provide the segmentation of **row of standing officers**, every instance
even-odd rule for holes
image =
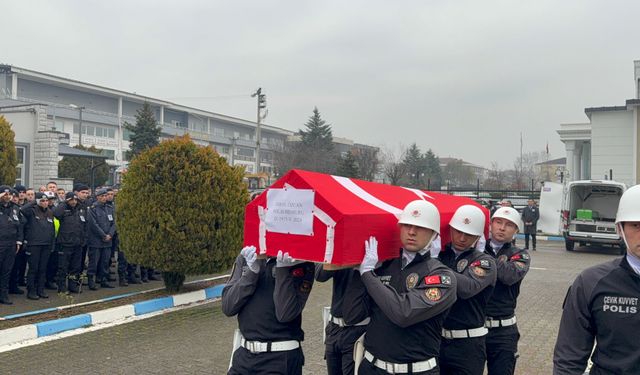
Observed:
[[[486,222],[484,213],[480,208],[470,205],[460,206],[449,223],[451,241],[436,255],[432,251],[440,230],[440,215],[434,204],[421,200],[409,203],[404,209],[399,220],[401,248],[398,257],[379,263],[378,258],[378,243],[374,236],[365,242],[365,255],[358,269],[324,270],[322,265],[294,260],[286,253],[279,252],[275,259],[258,259],[255,247],[244,247],[237,258],[229,281],[223,290],[222,301],[223,312],[229,316],[237,315],[239,328],[228,374],[301,374],[305,359],[300,344],[305,338],[301,326],[301,314],[314,281],[324,282],[333,279],[332,302],[326,325],[325,354],[329,374],[482,374],[486,364],[490,374],[514,374],[519,336],[516,322],[515,309],[521,283],[529,268],[530,257],[527,251],[511,245],[511,240],[523,226],[518,211],[509,207],[499,208],[491,218],[489,240],[479,245]]]

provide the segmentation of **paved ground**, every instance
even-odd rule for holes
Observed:
[[[229,359],[232,333],[236,325],[235,319],[225,317],[222,313],[218,302],[131,323],[0,354],[0,374],[57,374],[80,373],[113,374],[147,373],[154,374],[194,373],[224,374]],[[584,249],[578,252],[569,253],[564,251],[562,242],[540,242],[537,252],[533,253],[532,269],[523,284],[518,311],[519,324],[522,336],[517,374],[551,374],[551,359],[561,312],[561,306],[567,287],[579,272],[586,267],[611,259],[615,256],[613,251]],[[330,299],[330,284],[316,284],[304,314],[306,364],[305,374],[319,374],[326,373],[322,356],[320,310]]]

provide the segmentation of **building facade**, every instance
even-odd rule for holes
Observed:
[[[117,172],[127,165],[126,153],[129,148],[129,133],[123,125],[127,123],[135,124],[135,113],[146,102],[152,106],[157,121],[162,130],[161,138],[165,139],[189,133],[195,143],[212,147],[232,165],[242,165],[248,173],[256,173],[256,123],[166,101],[8,65],[0,65],[0,115],[4,116],[13,124],[19,161],[17,182],[31,186],[39,185],[57,179],[58,144],[93,146],[101,150],[112,170],[112,183],[117,182]],[[273,170],[273,152],[281,147],[285,141],[294,132],[268,125],[261,125],[260,160],[260,171],[270,175]]]
[[[569,181],[585,179],[611,179],[630,185],[640,184],[640,154],[638,146],[640,142],[640,93],[638,88],[640,80],[640,61],[635,61],[634,66],[637,98],[627,100],[623,106],[616,106],[585,108],[585,113],[590,122],[574,124],[561,124],[558,132],[566,150],[566,162],[565,181]]]

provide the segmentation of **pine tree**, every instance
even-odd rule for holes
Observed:
[[[413,143],[406,152],[403,162],[406,168],[407,173],[407,177],[410,187],[419,188],[425,188],[424,183],[425,173],[426,167],[424,157],[421,152],[416,143]]]
[[[155,147],[144,151],[131,161],[118,196],[117,209],[120,245],[132,263],[144,264],[162,270],[166,288],[171,291],[179,290],[186,275],[213,273],[228,269],[232,264],[242,244],[244,209],[249,197],[246,185],[242,183],[244,172],[242,167],[232,167],[210,147],[197,146],[186,136],[164,141]]]
[[[0,114],[0,184],[4,184],[12,186],[15,184],[17,173],[17,155],[15,147],[15,133],[11,128],[11,124],[2,116]]]
[[[93,162],[90,158],[73,156],[64,156],[58,164],[58,175],[62,178],[70,178],[74,179],[74,183],[83,183],[88,185],[99,186],[105,184],[109,177],[109,165],[102,159],[94,159]],[[91,152],[96,154],[100,154],[102,150],[95,147],[96,146],[87,147],[80,145],[76,145],[74,148]],[[94,167],[93,182],[91,179],[91,173],[92,166]]]
[[[336,174],[340,176],[351,178],[360,178],[358,165],[354,156],[350,150],[345,156],[341,158],[339,162],[338,167]]]
[[[147,149],[154,147],[158,145],[161,132],[161,127],[157,125],[152,109],[149,103],[145,102],[142,108],[138,110],[135,116],[137,124],[133,125],[125,122],[124,127],[131,132],[130,139],[130,149],[128,153],[129,159],[131,159]]]
[[[319,148],[323,150],[333,150],[333,141],[331,125],[326,123],[326,121],[322,119],[319,110],[314,106],[313,114],[309,119],[305,125],[307,130],[300,130],[299,132],[302,138],[302,141],[305,146],[310,147]]]
[[[441,170],[439,158],[435,155],[430,148],[424,155],[425,169],[425,177],[428,181],[427,188],[437,190],[442,186],[442,170]]]

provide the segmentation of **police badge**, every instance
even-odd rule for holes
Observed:
[[[461,259],[457,264],[457,271],[460,273],[465,269],[468,264],[468,261],[465,259]]]
[[[503,254],[504,255],[502,255],[498,257],[498,261],[499,263],[506,262],[507,258],[507,256]]]
[[[406,279],[406,285],[407,289],[411,289],[415,287],[416,286],[419,279],[419,277],[417,273],[412,273],[408,275]]]

